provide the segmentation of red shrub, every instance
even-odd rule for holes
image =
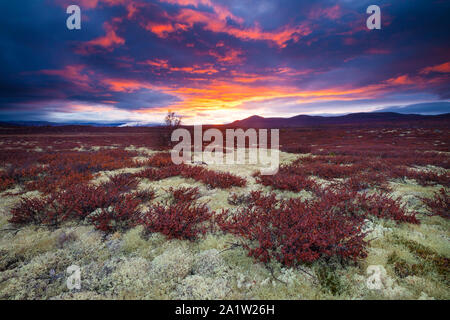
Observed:
[[[148,179],[152,181],[158,180],[158,174],[159,170],[152,168],[147,168],[147,169],[140,171],[134,175],[139,178],[144,178]]]
[[[49,213],[47,210],[48,200],[46,199],[34,198],[22,198],[19,204],[12,208],[11,212],[12,216],[9,220],[10,223],[17,224],[34,224],[39,225],[43,224],[52,225],[57,224],[57,220],[53,213]]]
[[[335,207],[327,201],[303,202],[298,199],[294,199],[283,201],[277,201],[274,195],[264,196],[255,192],[253,201],[249,207],[240,209],[229,217],[229,211],[224,211],[218,215],[217,221],[222,230],[232,233],[242,238],[242,245],[248,250],[249,255],[264,263],[275,259],[288,266],[293,266],[303,262],[312,262],[322,257],[327,258],[334,256],[345,258],[355,259],[366,256],[364,235],[361,231],[364,220],[362,216],[356,215],[350,215],[346,212]]]
[[[5,173],[1,172],[0,175],[0,192],[1,192],[10,188],[14,186],[15,185],[15,181],[7,176]]]
[[[15,185],[21,185],[31,181],[40,175],[44,170],[42,167],[34,165],[29,162],[25,163],[21,163],[18,167],[13,167],[11,166],[7,167],[6,171],[2,171],[0,174],[0,191],[4,188],[9,188]]]
[[[92,175],[88,172],[82,173],[69,172],[63,175],[54,174],[56,175],[49,174],[41,176],[36,180],[30,181],[25,184],[25,189],[30,191],[33,190],[37,190],[46,194],[50,194],[56,190],[60,189],[63,190],[69,188],[73,185],[77,184],[84,183],[92,179]]]
[[[370,187],[371,185],[371,183],[365,179],[360,179],[362,178],[354,176],[349,178],[345,181],[345,186],[350,190],[355,191],[359,191],[364,190]]]
[[[221,172],[217,172],[203,168],[199,166],[190,166],[186,165],[182,167],[181,176],[187,178],[191,178],[197,181],[199,181],[213,188],[221,188],[226,189],[235,186],[242,187],[246,185],[246,180],[238,176],[229,173]]]
[[[95,188],[89,187],[85,185],[74,185],[66,190],[52,193],[49,197],[41,199],[35,198],[22,200],[20,204],[11,210],[13,217],[9,222],[20,224],[25,224],[29,223],[56,226],[61,222],[73,218],[82,219],[97,208],[97,203],[100,199],[95,192]]]
[[[446,187],[450,187],[450,174],[448,173],[441,173],[441,174],[430,171],[420,171],[408,170],[408,177],[416,180],[418,184],[425,186],[434,185],[439,184]]]
[[[326,188],[320,193],[318,195],[321,201],[332,203],[336,206],[346,210],[350,214],[354,215],[369,216],[371,215],[380,218],[393,220],[399,222],[406,222],[416,224],[420,223],[416,217],[416,213],[408,213],[405,208],[405,205],[401,204],[400,200],[395,200],[381,192],[370,195],[366,193],[358,193],[355,191],[349,190],[345,185],[344,187],[340,186],[331,186]]]
[[[310,153],[312,149],[311,148],[310,146],[303,146],[297,145],[293,144],[295,145],[284,145],[280,147],[280,151],[290,153],[294,153],[303,154]]]
[[[97,209],[102,209],[100,216],[93,219],[102,230],[109,231],[104,226],[107,222],[111,222],[107,219],[120,221],[124,215],[124,210],[139,205],[136,194],[122,195],[120,189],[116,188],[111,188],[105,189],[101,186],[96,187],[85,184],[78,184],[70,187],[65,190],[57,191],[53,192],[48,198],[42,199],[24,199],[17,207],[13,208],[11,212],[13,216],[9,222],[20,224],[25,224],[30,223],[55,226],[61,222],[72,219],[81,220],[85,218]]]
[[[389,191],[390,189],[387,183],[387,179],[385,175],[371,171],[366,172],[361,172],[353,176],[351,176],[343,182],[338,184],[352,191],[359,191],[371,188],[377,187],[385,191]]]
[[[219,188],[226,189],[235,186],[242,187],[246,185],[246,180],[238,176],[229,173],[223,172],[216,172],[209,170],[204,170],[200,177],[194,177],[194,179],[198,180],[211,187],[212,188]]]
[[[147,189],[134,192],[134,193],[136,197],[137,198],[143,201],[150,201],[154,199],[156,195],[155,191],[153,190],[154,189],[148,188]]]
[[[58,212],[62,215],[62,219],[65,220],[73,218],[78,219],[83,219],[98,208],[106,208],[119,201],[120,201],[120,188],[105,188],[105,186],[91,186],[87,184],[78,184],[56,193],[52,194],[51,197],[54,209],[58,209]]]
[[[14,179],[19,183],[25,183],[26,190],[38,190],[48,194],[53,192],[57,189],[65,189],[74,184],[86,182],[92,179],[95,172],[106,170],[112,170],[127,167],[135,166],[132,157],[136,154],[120,149],[115,150],[105,150],[93,152],[77,151],[67,151],[43,154],[40,154],[35,161],[40,165],[31,165],[28,163],[20,168],[15,168],[14,173]]]
[[[129,194],[125,195],[121,195],[118,201],[114,203],[110,206],[101,208],[99,213],[89,217],[91,221],[97,229],[106,232],[114,232],[120,230],[125,230],[135,225],[139,220],[139,214],[138,207],[141,203],[135,194]]]
[[[198,196],[200,196],[198,187],[193,188],[185,187],[181,187],[177,189],[175,189],[171,187],[169,190],[175,200],[181,202],[187,202],[189,203],[194,201],[200,197]]]
[[[410,176],[410,171],[407,167],[403,166],[392,166],[394,167],[384,169],[390,177],[395,179],[399,179],[403,181]]]
[[[181,165],[182,166],[178,166],[181,168],[180,173],[181,176],[185,178],[190,178],[200,182],[206,169],[203,169],[205,168],[199,166]]]
[[[305,174],[317,176],[325,179],[342,178],[348,177],[354,174],[356,174],[362,169],[356,165],[346,166],[337,164],[319,163],[311,163],[300,167],[299,170],[303,171]]]
[[[174,165],[171,158],[171,154],[170,153],[160,152],[162,153],[157,153],[151,156],[145,163],[145,165],[153,167],[158,167],[158,168],[170,166]]]
[[[217,172],[206,169],[199,166],[179,165],[175,165],[171,164],[160,168],[161,169],[148,168],[136,174],[137,177],[146,178],[153,181],[167,178],[180,175],[185,178],[191,178],[197,181],[199,181],[213,188],[228,188],[232,186],[237,186],[241,187],[246,185],[246,180],[242,178],[229,173]]]
[[[268,194],[263,194],[262,191],[251,191],[248,196],[248,198],[247,202],[250,208],[251,207],[255,207],[264,208],[264,209],[269,211],[273,207],[277,205],[278,201],[276,198],[276,195],[272,193]]]
[[[88,171],[92,173],[104,170],[113,170],[128,167],[134,167],[136,165],[132,159],[136,154],[126,151],[123,149],[113,149],[109,150],[104,150],[92,152],[86,151],[58,152],[59,153],[46,154],[42,155],[37,159],[39,163],[47,164],[49,169],[54,173],[75,172],[79,173]]]
[[[286,173],[280,171],[274,175],[261,175],[257,174],[255,177],[257,182],[265,186],[270,186],[276,189],[283,190],[287,190],[291,191],[298,192],[302,190],[313,191],[318,189],[318,185],[310,178],[303,175]]]
[[[159,232],[165,235],[170,239],[174,238],[181,239],[193,240],[201,234],[204,235],[210,227],[207,223],[211,218],[212,214],[205,204],[199,205],[194,205],[184,202],[164,206],[160,204],[153,206],[145,215],[142,221],[147,231],[152,232]]]
[[[406,222],[414,224],[420,224],[416,217],[416,213],[407,213],[404,205],[401,204],[400,200],[396,200],[391,198],[384,194],[376,193],[372,195],[359,195],[358,199],[361,209],[365,211],[367,214],[375,216],[379,218],[389,219],[394,220],[398,222]]]
[[[182,166],[177,166],[173,165],[175,166],[169,166],[161,168],[160,169],[148,168],[136,174],[136,177],[142,178],[146,178],[152,181],[155,181],[168,178],[171,177],[180,175],[182,170]]]
[[[253,192],[247,197],[248,206],[232,214],[228,211],[224,211],[216,217],[217,223],[223,231],[232,233],[242,238],[242,244],[248,251],[250,255],[263,262],[268,262],[275,259],[289,267],[303,262],[311,262],[323,257],[327,258],[335,256],[345,259],[357,259],[366,255],[363,227],[364,222],[368,215],[391,219],[401,222],[419,223],[414,215],[406,214],[403,207],[396,201],[383,195],[375,194],[371,196],[361,195],[356,192],[345,189],[334,189],[329,187],[317,191],[318,198],[314,201],[302,201],[298,199],[282,200],[277,200],[274,194],[264,195],[260,192]]]
[[[104,185],[106,189],[110,189],[111,188],[120,190],[120,192],[127,192],[137,187],[138,182],[135,176],[131,174],[127,173],[123,173],[121,174],[116,175],[112,176],[109,176],[109,181]]]
[[[437,191],[432,199],[424,198],[422,198],[422,200],[428,208],[432,215],[437,215],[442,217],[448,219],[450,218],[450,197],[448,193],[445,188],[441,188],[438,193]]]
[[[248,204],[250,200],[250,196],[247,194],[239,194],[233,193],[231,194],[230,194],[227,200],[228,204],[235,205],[237,205]]]

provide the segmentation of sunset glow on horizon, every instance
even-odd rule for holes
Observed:
[[[225,123],[255,115],[285,117],[301,114],[338,114],[380,110],[386,107],[435,102],[444,103],[450,101],[450,45],[448,38],[450,23],[446,17],[450,4],[443,1],[398,1],[390,3],[383,1],[321,1],[163,0],[37,0],[22,2],[3,2],[0,7],[4,15],[0,34],[2,71],[0,83],[0,119],[7,121],[99,122],[161,122],[169,109],[181,115],[185,124]],[[368,30],[366,26],[366,8],[372,4],[378,4],[382,11],[382,30]],[[81,7],[82,30],[68,30],[65,25],[67,17],[66,8],[73,3]],[[450,112],[445,110],[424,110],[420,113]]]

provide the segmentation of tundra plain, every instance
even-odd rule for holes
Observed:
[[[450,238],[449,207],[450,131],[447,126],[399,126],[391,125],[366,128],[338,126],[282,129],[280,133],[280,170],[275,176],[260,176],[258,164],[219,166],[204,164],[172,165],[166,149],[158,145],[158,128],[43,127],[39,128],[3,127],[0,132],[0,299],[445,299],[450,299],[449,278]],[[66,284],[67,268],[72,265],[81,266],[81,290],[69,290]],[[376,289],[368,286],[370,266],[377,266]]]

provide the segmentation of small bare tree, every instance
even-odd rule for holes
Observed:
[[[173,128],[178,128],[181,124],[181,117],[175,114],[176,113],[169,110],[168,113],[165,118],[165,123],[166,127]]]
[[[163,148],[171,147],[172,143],[171,138],[172,132],[181,126],[181,116],[177,115],[176,113],[169,110],[165,118],[164,123],[160,137],[160,146]]]

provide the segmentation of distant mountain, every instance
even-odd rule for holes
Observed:
[[[159,126],[163,125],[161,123],[147,122],[129,122],[119,125],[119,127],[152,127]]]
[[[0,122],[0,126],[6,126],[35,127],[42,127],[49,126],[53,127],[62,126],[81,126],[104,127],[153,127],[162,125],[161,123],[149,122],[97,122],[68,122],[62,123],[42,121],[3,121],[5,122]]]
[[[124,122],[105,123],[97,122],[68,122],[62,123],[42,121],[3,121],[5,122],[0,122],[0,126],[9,126],[32,127],[41,127],[50,126],[54,127],[59,126],[83,126],[104,127],[116,127],[120,126],[124,124]]]
[[[348,115],[327,117],[323,116],[318,116],[300,115],[288,118],[275,117],[267,118],[255,115],[245,119],[235,121],[227,125],[231,127],[264,128],[274,128],[297,127],[310,126],[333,125],[347,125],[370,124],[389,122],[389,123],[410,122],[437,120],[450,120],[450,113],[438,115],[403,114],[392,112],[372,112],[370,113],[353,113]]]
[[[444,101],[438,102],[433,102],[413,104],[404,106],[392,106],[383,108],[374,112],[393,112],[405,114],[413,114],[432,115],[436,115],[448,113],[450,112],[450,102]]]
[[[58,124],[50,122],[44,121],[2,121],[1,123],[0,121],[0,125],[5,126],[51,126],[56,125]]]

